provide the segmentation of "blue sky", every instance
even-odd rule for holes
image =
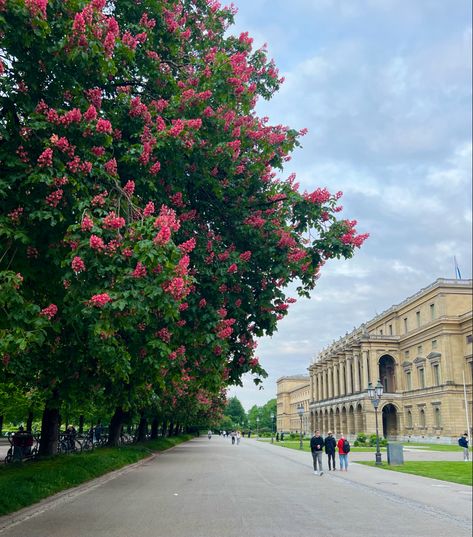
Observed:
[[[257,355],[270,376],[259,391],[247,377],[242,388],[232,388],[228,394],[238,396],[245,408],[262,404],[275,395],[277,377],[305,372],[312,358],[330,342],[441,277],[454,278],[453,255],[457,258],[463,278],[471,278],[472,231],[471,46],[472,40],[471,3],[463,0],[235,0],[238,11],[232,33],[248,31],[258,47],[267,42],[270,55],[286,80],[280,91],[271,101],[258,103],[258,113],[269,117],[272,124],[282,123],[297,129],[308,127],[309,133],[303,140],[303,148],[296,151],[283,176],[295,171],[302,190],[325,186],[332,191],[343,190],[344,217],[358,220],[358,232],[370,232],[370,238],[352,260],[327,263],[311,300],[299,299],[282,322],[276,336],[260,339]]]

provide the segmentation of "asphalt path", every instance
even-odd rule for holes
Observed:
[[[339,537],[372,535],[420,537],[471,536],[471,491],[469,487],[352,464],[347,473],[325,472],[322,477],[313,474],[310,454],[247,439],[234,446],[226,439],[201,437],[176,447],[110,479],[99,480],[88,489],[66,496],[63,500],[48,502],[24,516],[0,519],[0,537],[289,537]]]

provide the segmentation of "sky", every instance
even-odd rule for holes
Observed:
[[[322,187],[344,192],[342,217],[357,220],[359,233],[370,232],[370,237],[351,260],[335,260],[326,264],[310,300],[299,298],[272,337],[261,338],[256,353],[268,374],[260,391],[247,376],[242,387],[230,388],[228,396],[237,396],[247,410],[255,404],[259,406],[276,396],[276,380],[283,375],[308,374],[307,368],[320,350],[341,336],[440,278],[455,278],[453,256],[457,259],[462,278],[472,278],[472,134],[471,3],[466,0],[273,0],[233,0],[239,11],[231,33],[250,32],[256,49],[265,43],[286,83],[270,102],[262,101],[256,106],[259,116],[269,116],[271,124],[284,124],[296,129],[308,128],[309,132],[280,177],[296,172],[301,191]]]

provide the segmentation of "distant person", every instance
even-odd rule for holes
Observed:
[[[323,456],[324,440],[320,434],[320,430],[317,430],[311,439],[310,445],[313,461],[314,474],[322,476],[323,474],[322,458]]]
[[[276,436],[276,442],[279,442],[279,434],[277,431]]]
[[[281,432],[281,436],[280,437],[281,441],[284,441],[284,432]]]
[[[30,456],[33,443],[33,437],[31,433],[27,431],[25,431],[23,426],[18,427],[18,431],[13,434],[12,442],[13,448],[13,461],[21,461],[25,457]]]
[[[231,440],[233,446],[235,444],[236,436],[235,432],[233,430],[231,433]]]
[[[325,452],[328,457],[328,463],[329,471],[336,470],[335,459],[336,446],[337,444],[336,440],[333,436],[333,433],[329,430],[328,435],[325,439]]]
[[[208,439],[210,440],[212,436],[212,431],[210,430],[208,430]]]
[[[77,435],[77,431],[73,425],[69,425],[66,430],[66,441],[68,448],[68,450],[72,451],[75,450],[75,440]]]
[[[469,461],[469,444],[468,435],[466,431],[458,440],[458,442],[459,446],[463,448],[464,460],[465,462]]]
[[[348,466],[348,454],[350,450],[350,445],[348,441],[342,433],[340,438],[338,441],[337,445],[339,453],[340,467],[340,471],[344,471],[347,472]]]
[[[101,422],[99,421],[96,426],[94,430],[95,441],[98,442],[100,442],[103,430],[103,428]]]
[[[250,438],[251,436],[251,430],[249,430],[248,433],[247,437]]]
[[[237,431],[236,436],[236,440],[238,446],[240,443],[241,438],[241,434],[240,431]]]

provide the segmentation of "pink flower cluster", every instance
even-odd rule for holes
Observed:
[[[89,300],[90,305],[100,308],[104,307],[106,304],[112,300],[110,296],[106,293],[101,293],[103,294],[98,294],[91,297],[90,302]]]
[[[103,227],[109,229],[119,229],[125,226],[125,219],[122,217],[116,215],[114,211],[111,211],[103,220]]]
[[[90,231],[93,227],[93,220],[86,214],[83,219],[81,223],[81,230],[84,231]]]
[[[151,201],[149,202],[148,202],[144,209],[143,214],[146,218],[147,217],[151,215],[154,214],[155,210],[155,207],[153,202]]]
[[[178,246],[179,250],[183,253],[188,253],[192,252],[195,248],[196,244],[196,240],[195,238],[191,238]]]
[[[38,166],[43,167],[48,167],[52,166],[53,160],[53,150],[50,148],[46,148],[41,154],[38,158],[37,160],[38,164]]]
[[[141,278],[145,276],[146,276],[147,272],[146,267],[140,262],[138,262],[133,272],[132,273],[132,277],[137,278]]]
[[[19,207],[8,213],[8,216],[13,223],[18,224],[22,215],[24,211],[24,209],[23,207]]]
[[[48,3],[48,0],[25,0],[25,5],[29,11],[32,16],[37,16],[46,19],[46,11]]]
[[[171,339],[172,335],[170,331],[166,328],[162,328],[157,332],[157,336],[162,340],[167,343],[169,343]]]
[[[60,202],[63,196],[63,190],[61,189],[57,189],[49,194],[45,199],[46,203],[51,207],[55,208]]]
[[[129,196],[133,195],[135,188],[135,183],[133,180],[129,180],[125,185],[123,188],[123,191]]]
[[[86,267],[84,262],[81,257],[77,256],[75,256],[71,262],[71,266],[74,272],[77,274],[86,270]]]
[[[47,317],[49,321],[50,320],[56,315],[58,311],[58,307],[54,304],[50,304],[49,306],[41,310],[40,315]]]
[[[104,249],[105,245],[103,239],[93,234],[90,238],[89,241],[89,245],[92,249],[100,251]]]
[[[180,277],[176,277],[164,284],[164,291],[171,295],[175,300],[179,300],[185,297],[188,293],[184,279]]]

